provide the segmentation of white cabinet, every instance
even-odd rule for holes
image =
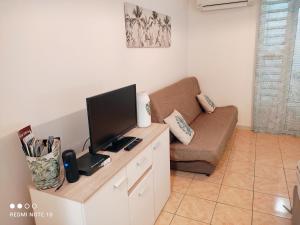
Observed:
[[[154,198],[153,181],[153,177],[152,170],[150,170],[142,180],[134,189],[130,194],[129,197],[130,219],[130,225],[153,225],[155,221],[154,216]]]
[[[108,182],[91,198],[85,203],[84,208],[84,213],[86,220],[86,225],[129,225],[129,212],[128,201],[127,182],[127,178],[126,171],[127,170],[123,169]]]
[[[160,137],[155,140],[152,146],[153,152],[153,161],[154,181],[154,190],[155,218],[157,218],[169,197],[170,193],[170,164],[169,141],[169,133],[170,132],[166,131],[160,135]]]
[[[136,128],[128,135],[144,138],[142,142],[129,152],[123,151],[111,154],[111,163],[98,171],[91,176],[87,177],[81,177],[79,181],[75,183],[65,183],[59,191],[50,190],[40,191],[31,186],[30,191],[32,202],[37,204],[38,208],[33,211],[52,212],[54,216],[50,219],[35,217],[36,225],[153,225],[169,196],[170,192],[170,170],[169,147],[169,130],[167,126],[162,124],[153,124],[147,128]]]
[[[32,203],[35,203],[38,207],[33,210],[37,214],[41,213],[45,216],[36,216],[34,217],[36,225],[81,225],[85,224],[82,215],[82,206],[80,203],[67,199],[65,199],[51,195],[45,193],[32,188],[30,192]],[[47,216],[51,213],[51,217]]]

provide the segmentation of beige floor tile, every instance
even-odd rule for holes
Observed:
[[[256,153],[269,153],[280,154],[280,147],[277,143],[277,145],[256,145],[255,148]]]
[[[182,199],[183,199],[183,195],[179,193],[173,192],[170,196],[166,204],[165,205],[163,210],[168,212],[171,213],[175,213],[177,210],[179,206]]]
[[[188,177],[173,175],[171,177],[171,189],[173,192],[177,192],[180,193],[185,194],[188,188],[192,181],[192,178]]]
[[[268,134],[264,133],[257,133],[256,140],[256,146],[278,146],[279,144],[279,136],[277,135]]]
[[[299,144],[299,148],[300,146],[300,137],[295,136],[291,135],[280,135],[278,136],[280,144],[282,142],[290,143],[296,145],[294,144]]]
[[[212,221],[211,225],[251,225],[251,220],[252,214],[250,210],[247,210],[234,207],[218,203],[216,207]]]
[[[292,156],[284,153],[283,152],[282,157],[284,168],[289,169],[296,169],[297,167],[297,163],[300,159],[300,157],[298,157]]]
[[[227,162],[229,159],[229,157],[231,153],[229,152],[224,152],[224,153],[220,159],[219,162]]]
[[[244,175],[246,174],[232,172],[228,171],[225,175],[223,180],[223,184],[229,186],[233,187],[237,187],[249,190],[253,190],[253,188],[254,176]]]
[[[286,182],[285,180],[275,180],[258,177],[255,177],[254,187],[254,191],[280,196],[289,198],[288,197],[288,191],[287,187]]]
[[[275,216],[278,216],[286,218],[291,218],[291,215],[286,210],[283,206],[284,205],[288,207],[290,206],[290,204],[289,199],[271,195],[260,193],[254,192],[253,212],[254,211],[264,213],[271,214]]]
[[[210,223],[216,203],[211,201],[201,199],[196,197],[188,196],[184,196],[184,197],[178,209],[176,214],[185,217],[193,219],[199,221],[207,223]]]
[[[203,174],[195,174],[194,180],[198,180],[206,182],[216,183],[217,184],[221,184],[224,176],[224,173],[219,171],[215,171],[209,176],[207,176]]]
[[[281,151],[282,151],[288,154],[293,154],[298,155],[300,154],[299,152],[300,146],[299,144],[287,143],[280,143],[280,147]]]
[[[235,132],[234,132],[230,139],[228,141],[226,145],[226,148],[231,149],[232,149],[235,139],[236,136]]]
[[[281,154],[279,145],[269,146],[258,146],[260,145],[256,146],[255,150],[258,155],[261,154],[268,154],[268,153],[280,155]]]
[[[228,163],[228,158],[227,160],[223,160],[219,161],[216,167],[214,172],[218,172],[225,173]]]
[[[254,162],[250,161],[243,161],[239,160],[237,161],[233,160],[235,161],[229,161],[227,168],[227,171],[235,172],[244,174],[253,176],[254,174]]]
[[[238,149],[234,149],[236,150],[233,150],[230,156],[230,161],[249,161],[254,162],[255,160],[255,151],[249,150],[251,151],[241,151]]]
[[[171,170],[171,175],[183,177],[190,178],[192,179],[195,175],[195,173],[187,172],[176,170]]]
[[[269,158],[271,157],[272,158],[281,158],[281,154],[280,149],[274,146],[268,147],[270,146],[256,146],[256,156],[264,157],[265,156]]]
[[[290,203],[292,207],[293,205],[293,195],[295,184],[293,183],[288,183],[288,188]]]
[[[220,184],[217,184],[209,182],[204,182],[197,180],[193,180],[186,194],[189,195],[213,201],[216,201],[218,197],[220,189]]]
[[[275,180],[285,180],[285,178],[284,169],[280,167],[268,166],[263,165],[259,164],[258,163],[255,167],[255,176],[258,177]]]
[[[254,191],[250,191],[242,189],[225,186],[222,186],[218,200],[218,202],[234,206],[246,209],[248,209],[252,210],[253,192]]]
[[[256,134],[254,133],[249,133],[249,134],[237,132],[236,136],[235,137],[234,143],[245,144],[251,144],[255,143],[256,138]]]
[[[280,136],[279,138],[279,142],[281,150],[285,152],[286,153],[294,154],[299,155],[300,151],[300,137],[290,136]]]
[[[224,160],[224,161],[228,160],[231,153],[231,149],[229,148],[225,148],[225,149],[220,159],[220,161]]]
[[[155,225],[170,225],[171,222],[174,215],[170,213],[165,212],[161,212],[161,213],[155,223]]]
[[[266,166],[283,167],[281,155],[280,153],[275,153],[269,152],[271,153],[261,152],[256,152],[256,163],[262,165]]]
[[[171,225],[208,225],[205,223],[199,222],[194,220],[183,217],[176,215],[175,215],[172,221]]]
[[[293,196],[294,187],[297,185],[293,183],[288,183],[288,189],[290,197],[291,199]]]
[[[283,154],[291,157],[300,158],[300,147],[297,147],[297,149],[294,145],[293,147],[283,148],[281,150]]]
[[[256,143],[255,142],[256,138],[256,134],[255,133],[251,131],[237,130],[234,141],[237,142],[248,144]]]
[[[262,213],[254,212],[253,215],[253,220],[252,225],[292,225],[291,221],[292,220],[279,217],[266,214]]]
[[[236,129],[236,137],[238,136],[242,136],[255,138],[256,134],[256,133],[251,130],[247,129],[240,128]]]
[[[231,148],[232,148],[236,139],[236,133],[235,130],[231,137],[228,141],[226,145],[226,147]]]
[[[296,175],[296,170],[289,169],[285,169],[285,172],[287,183],[292,183],[297,184],[298,182],[297,173]]]
[[[281,150],[285,151],[286,152],[295,153],[299,153],[300,145],[300,138],[298,137],[293,136],[289,135],[281,135],[283,136],[279,136],[279,142]]]
[[[257,133],[247,130],[236,129],[235,133],[227,144],[223,155],[213,174],[208,177],[204,175],[177,171],[171,171],[171,175],[172,193],[155,225],[204,225],[210,223],[213,225],[251,225],[251,217],[252,201],[254,210],[253,217],[253,225],[291,225],[290,214],[281,206],[284,204],[290,208],[288,197],[292,197],[294,183],[298,181],[295,171],[297,161],[300,160],[300,138],[286,135],[281,136]],[[255,194],[253,198],[253,183],[254,185]],[[173,216],[174,212],[178,215]],[[214,201],[218,201],[217,205]]]
[[[255,140],[256,136],[256,134],[254,132],[246,130],[239,129],[236,131],[235,138],[236,139],[241,138]]]
[[[251,151],[255,151],[255,145],[254,141],[253,144],[249,144],[245,143],[235,142],[232,148],[232,151],[243,151],[247,152]]]
[[[225,156],[224,156],[226,159],[226,156],[230,155],[231,151],[232,151],[233,143],[229,144],[228,142],[225,147],[224,152]]]

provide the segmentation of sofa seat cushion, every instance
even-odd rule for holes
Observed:
[[[216,165],[222,155],[225,148],[226,144],[233,132],[235,128],[237,121],[237,116],[238,114],[236,106],[227,106],[225,107],[217,107],[214,112],[210,114],[202,113],[191,123],[191,127],[195,130],[195,134],[193,139],[189,145],[185,145],[179,142],[175,142],[171,144],[170,154],[171,160],[176,161],[197,161],[199,160],[208,162]]]

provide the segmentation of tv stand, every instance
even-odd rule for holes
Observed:
[[[115,141],[111,143],[111,144],[104,148],[104,150],[112,152],[117,152],[124,148],[125,147],[136,139],[136,137],[126,136],[127,137],[122,137]]]
[[[111,158],[111,163],[96,172],[91,176],[82,176],[77,182],[73,183],[65,182],[63,186],[56,192],[55,188],[46,190],[38,190],[31,184],[30,189],[31,200],[38,205],[38,208],[33,209],[34,213],[45,212],[49,212],[54,216],[50,218],[38,216],[34,218],[36,225],[145,225],[154,225],[156,220],[170,196],[170,157],[169,130],[167,125],[153,123],[150,127],[144,128],[135,128],[129,132],[127,136],[135,136],[143,139],[143,142],[130,151],[120,151],[117,153],[107,153]]]

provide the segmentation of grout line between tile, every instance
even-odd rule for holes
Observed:
[[[180,207],[182,202],[188,191],[188,190],[190,187],[195,177],[195,175],[194,175],[191,180],[185,192],[184,193],[180,193],[183,195],[181,200],[180,201],[180,202],[175,212],[174,211],[174,215],[177,215],[177,212]]]
[[[256,151],[257,139],[257,135],[255,132],[255,137],[254,152],[254,175],[253,184],[252,199],[252,208],[251,212],[252,210],[251,214],[252,212],[251,221],[251,225],[253,225],[254,209],[254,197],[255,193],[254,192],[255,186],[255,182],[256,166]]]
[[[255,191],[253,186],[253,195],[252,212],[252,225],[253,225],[253,213],[256,212],[262,213],[268,215],[285,219],[290,220],[290,218],[288,218],[280,216],[265,212],[261,212],[261,211],[254,210],[254,196],[255,192],[271,196],[274,196],[282,198],[286,198],[287,197],[276,195],[271,194],[267,193],[264,193],[259,191]],[[283,164],[282,153],[281,148],[280,146],[278,136],[277,139],[277,145],[279,146],[280,152],[282,162],[282,166]],[[284,172],[284,173],[286,184],[287,185],[286,175],[285,171],[284,166],[283,167],[279,167],[279,168],[283,168]],[[255,185],[255,177],[257,177],[254,172],[254,183],[253,185]],[[255,143],[255,151],[257,145]],[[256,150],[255,152],[255,158],[256,156]],[[257,139],[257,134],[256,136],[256,141]],[[288,198],[290,202],[290,200],[289,196]],[[256,162],[255,160],[255,164],[256,166]],[[288,190],[288,185],[287,188]],[[270,167],[272,167],[271,165]],[[255,171],[255,168],[254,169]]]
[[[245,188],[233,186],[222,184],[222,186],[223,186],[235,189],[241,190],[248,191],[252,192],[253,190],[252,189],[250,190]]]
[[[266,195],[273,196],[281,198],[289,199],[289,197],[279,195],[267,193],[255,190],[253,190],[254,192]]]
[[[214,208],[210,222],[211,225],[212,223],[212,222],[215,212],[216,207],[218,203],[219,198],[221,189],[222,187],[224,178],[228,168],[230,157],[232,152],[232,148],[234,144],[236,137],[236,130],[235,130],[233,135],[234,135],[233,139],[233,143],[231,143],[229,154],[227,160],[227,162],[225,168],[224,173],[222,177],[221,182],[219,189],[218,196],[215,203],[216,203]]]
[[[222,203],[218,202],[218,201],[220,197],[220,192],[223,185],[225,186],[234,188],[242,190],[249,190],[244,188],[238,187],[234,187],[226,185],[223,184],[224,178],[225,175],[228,170],[228,164],[232,150],[233,145],[234,144],[232,144],[230,148],[227,160],[227,164],[226,164],[222,178],[220,183],[217,183],[220,185],[219,188],[218,196],[216,201],[210,200],[203,198],[190,195],[187,194],[190,187],[194,179],[195,181],[197,176],[193,176],[185,192],[183,193],[179,193],[182,195],[182,199],[181,199],[179,204],[178,207],[174,213],[171,213],[173,216],[171,221],[169,225],[171,224],[174,219],[176,215],[186,218],[190,220],[196,221],[204,223],[205,222],[200,221],[180,215],[177,214],[178,210],[180,207],[185,196],[190,196],[208,201],[212,202],[216,203],[215,204],[210,222],[211,225],[213,218],[214,217],[217,204],[221,204],[245,210],[250,210],[244,208],[232,205],[226,203]],[[259,212],[268,215],[286,219],[290,220],[290,219],[269,213],[257,211],[258,210],[254,210],[254,196],[255,192],[260,193],[266,194],[267,195],[280,197],[285,198],[284,196],[280,196],[261,192],[258,191],[258,192],[254,190],[255,182],[255,176],[256,172],[255,170],[257,150],[256,148],[257,144],[257,135],[255,132],[255,138],[254,136],[255,141],[254,148],[255,149],[254,154],[254,178],[252,187],[253,187],[252,194],[253,194],[252,199],[252,203],[251,218],[251,224],[253,225],[253,222],[254,212]],[[285,170],[284,169],[285,181],[286,185],[288,184],[287,181]],[[280,146],[281,159],[283,164],[282,154],[282,150]],[[217,184],[214,182],[204,181],[202,182],[207,182]],[[236,139],[236,134],[233,141],[233,142],[234,143]],[[280,147],[279,142],[277,138],[278,144]],[[289,196],[288,199],[290,199]]]
[[[210,200],[203,198],[195,196],[193,196],[207,201],[214,202],[215,204],[211,218],[210,223],[211,224],[214,216],[217,204],[221,204],[245,210],[250,210],[248,209],[225,203],[218,202],[220,197],[220,194],[222,186],[232,187],[237,189],[244,190],[252,191],[253,196],[252,197],[251,223],[253,225],[254,221],[254,212],[259,212],[268,215],[286,219],[290,221],[290,218],[288,218],[280,216],[265,212],[261,212],[256,210],[254,210],[254,198],[255,192],[260,193],[262,193],[271,196],[275,196],[289,199],[290,205],[291,208],[291,197],[290,192],[288,187],[288,183],[286,171],[283,162],[283,150],[280,144],[278,136],[277,139],[277,143],[279,147],[281,160],[283,166],[284,176],[286,186],[288,193],[288,197],[282,196],[281,196],[274,194],[264,193],[259,191],[255,191],[254,186],[255,188],[255,179],[256,175],[257,155],[257,137],[258,139],[257,133],[253,133],[255,134],[254,139],[254,178],[252,188],[253,186],[253,190],[250,190],[240,187],[231,186],[223,184],[225,175],[229,170],[229,164],[232,152],[233,152],[233,147],[236,141],[237,134],[235,131],[233,140],[231,146],[230,145],[228,156],[226,160],[225,170],[219,173],[222,173],[222,179],[220,179],[220,182],[202,181],[203,182],[207,182],[216,184],[220,185],[219,188],[218,195],[216,201]],[[207,223],[177,214],[177,213],[179,209],[182,204],[183,199],[187,196],[191,196],[193,195],[188,195],[188,191],[191,185],[194,180],[198,180],[197,179],[195,175],[191,178],[191,180],[185,192],[183,193],[172,191],[173,192],[178,193],[183,196],[182,197],[176,210],[174,213],[166,212],[172,214],[172,218],[169,224],[170,225],[173,221],[175,217],[176,216],[180,216],[184,218],[186,218],[193,221],[201,222],[205,224],[207,224]]]
[[[185,216],[180,215],[174,215],[174,217],[173,218],[176,216],[182,217],[187,219],[190,220],[197,222],[203,223],[209,225],[208,223],[198,220],[193,219]],[[173,220],[173,219],[172,219],[172,220]]]
[[[171,214],[173,215],[171,220],[169,224],[170,225],[171,225],[173,220],[176,215],[177,214]]]
[[[277,138],[278,144],[280,151],[281,158],[283,167],[283,171],[284,173],[286,186],[288,194],[289,204],[290,206],[289,207],[292,211],[292,206],[291,201],[292,203],[291,197],[292,195],[290,193],[289,187],[288,185],[286,172],[283,159],[283,154],[282,150],[283,151],[280,144],[279,138]]]

